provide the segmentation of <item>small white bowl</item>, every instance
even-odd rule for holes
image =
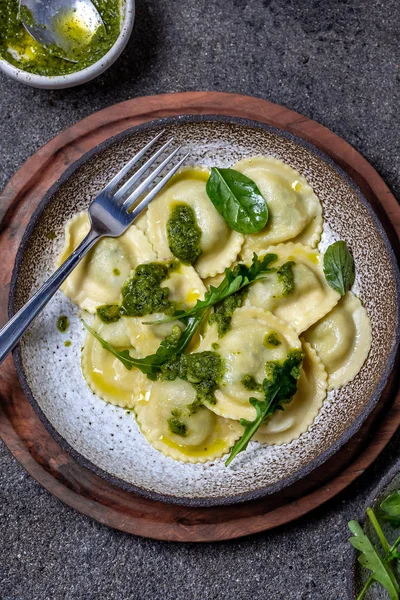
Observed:
[[[33,74],[16,67],[4,59],[0,58],[0,70],[17,81],[33,87],[45,89],[59,89],[72,87],[83,84],[95,78],[107,70],[116,60],[120,56],[128,41],[133,27],[135,15],[135,0],[121,0],[122,20],[121,30],[118,38],[112,47],[101,59],[84,69],[70,74],[57,76],[45,76]]]

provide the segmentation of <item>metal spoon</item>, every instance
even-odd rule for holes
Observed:
[[[89,43],[100,26],[105,27],[101,17],[91,0],[20,0],[20,15],[21,21],[28,33],[40,44],[44,46],[58,46],[66,55],[73,49]]]

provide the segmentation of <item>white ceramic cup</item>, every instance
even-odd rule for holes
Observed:
[[[120,55],[127,43],[131,34],[134,22],[135,14],[135,0],[122,0],[121,4],[122,16],[122,22],[120,34],[113,46],[102,58],[85,69],[65,75],[55,76],[43,76],[30,73],[16,67],[4,59],[0,58],[0,69],[9,76],[17,81],[33,87],[47,89],[59,89],[72,87],[83,84],[95,78],[107,70],[116,60]]]

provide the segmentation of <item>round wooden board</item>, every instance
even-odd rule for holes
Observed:
[[[341,492],[370,465],[390,440],[400,423],[400,395],[397,381],[392,377],[377,407],[355,437],[332,458],[304,479],[279,493],[254,502],[220,507],[194,508],[156,502],[115,487],[79,465],[61,449],[44,427],[21,390],[11,357],[0,367],[0,434],[13,455],[40,484],[68,505],[108,526],[130,533],[162,540],[199,542],[231,539],[274,528],[304,515]],[[374,208],[384,225],[397,252],[400,217],[397,201],[372,166],[346,142],[322,126],[288,109],[257,98],[214,92],[188,92],[133,99],[95,113],[58,135],[27,161],[14,176],[0,197],[0,254],[3,260],[0,275],[0,323],[6,322],[9,285],[15,257],[22,236],[32,214],[45,193],[69,165],[100,142],[128,128],[157,118],[182,114],[219,114],[246,118],[267,123],[292,132],[310,142],[333,158],[357,183]]]

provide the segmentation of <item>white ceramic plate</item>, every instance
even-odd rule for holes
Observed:
[[[288,445],[268,447],[253,443],[226,469],[223,459],[201,465],[183,464],[166,457],[152,447],[139,431],[132,414],[108,404],[93,395],[83,379],[80,368],[80,350],[85,333],[75,306],[59,291],[34,323],[15,354],[17,369],[26,394],[52,434],[78,461],[110,480],[148,496],[174,502],[202,505],[230,503],[254,498],[277,491],[303,477],[333,454],[356,432],[375,405],[391,371],[398,341],[399,274],[390,244],[380,223],[360,191],[339,168],[312,146],[289,134],[261,124],[237,119],[205,116],[175,118],[140,126],[107,141],[86,155],[70,168],[48,193],[33,217],[21,245],[15,266],[11,292],[11,311],[18,309],[53,271],[56,257],[62,245],[64,225],[73,214],[86,208],[96,194],[130,157],[163,127],[183,145],[182,152],[190,152],[189,162],[227,167],[243,156],[270,154],[287,162],[306,177],[322,201],[325,225],[320,248],[324,248],[335,239],[345,239],[354,254],[357,271],[355,290],[360,295],[372,321],[373,339],[370,355],[358,376],[341,390],[329,393],[320,413],[308,431]],[[55,325],[61,313],[69,316],[71,323],[68,334],[60,334]],[[65,338],[73,341],[69,348],[64,347]]]

